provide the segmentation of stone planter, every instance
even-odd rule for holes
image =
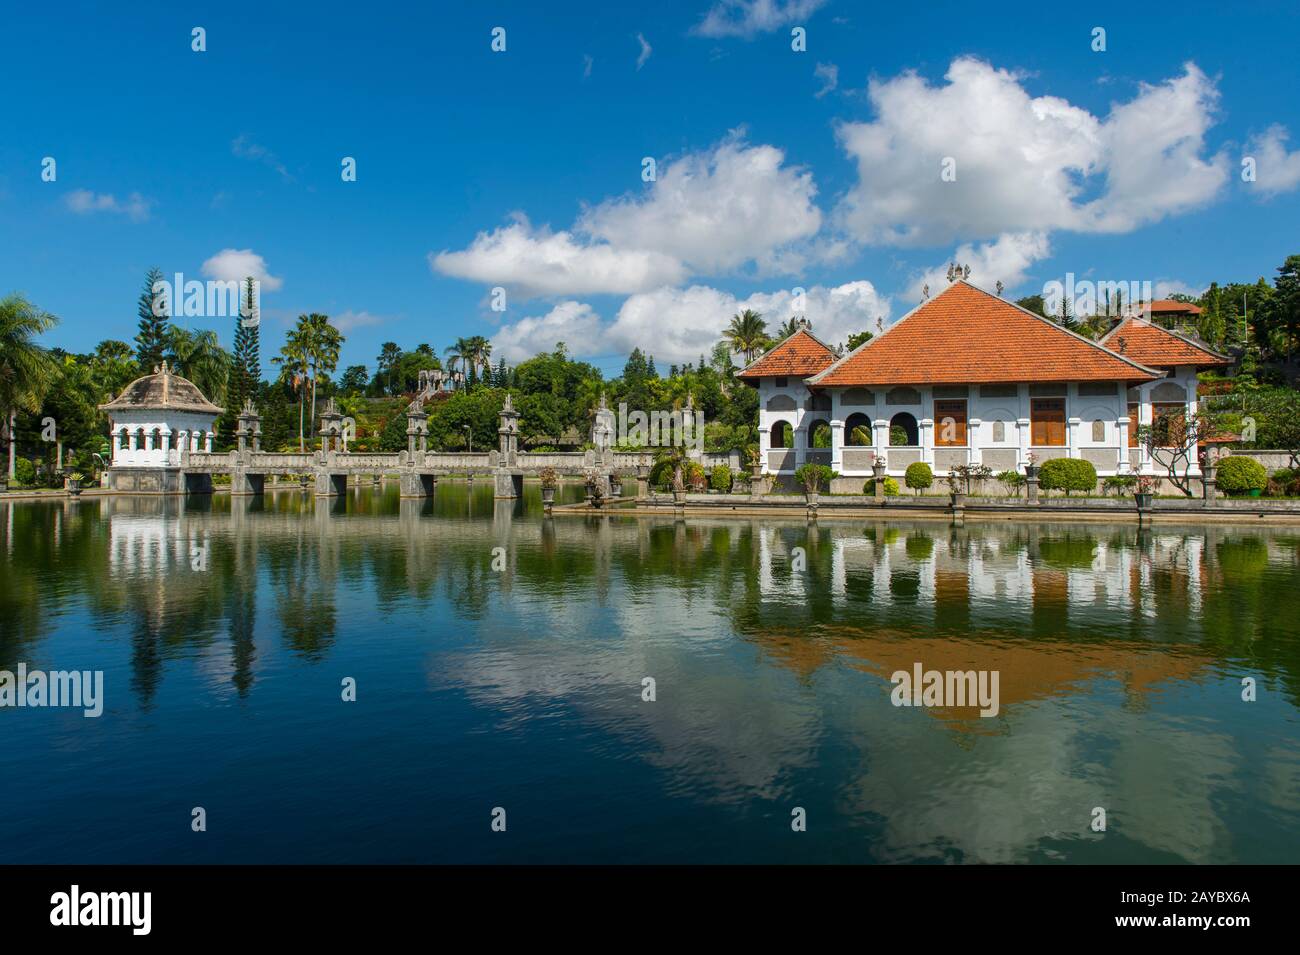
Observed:
[[[1147,510],[1152,507],[1153,493],[1149,492],[1139,492],[1134,495],[1138,510]]]
[[[553,506],[556,490],[555,486],[543,486],[541,490],[542,496],[543,505],[548,508]]]
[[[675,506],[680,507],[684,505],[686,497],[686,491],[674,489],[672,492],[673,500]]]
[[[805,491],[805,495],[807,504],[810,509],[814,509],[818,507],[819,503],[819,491]]]
[[[611,476],[610,483],[611,497],[616,498],[622,497],[622,481],[621,477],[615,476]]]
[[[68,479],[67,484],[67,489],[70,496],[75,497],[79,497],[82,490],[80,480],[74,479]]]
[[[966,495],[962,492],[950,492],[950,506],[954,508],[960,508],[964,506]]]

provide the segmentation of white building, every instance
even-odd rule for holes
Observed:
[[[107,486],[115,490],[168,493],[182,492],[181,451],[212,451],[216,421],[223,409],[211,403],[192,382],[171,372],[164,361],[152,374],[135,380],[114,400],[99,407],[110,415],[111,460]]]
[[[1061,456],[1090,460],[1101,477],[1123,473],[1163,474],[1137,440],[1137,427],[1174,408],[1196,411],[1198,370],[1231,361],[1195,341],[1137,318],[1126,318],[1098,343],[961,280],[955,282],[843,358],[813,336],[807,325],[738,373],[759,390],[759,441],[764,473],[786,476],[806,462],[826,463],[845,478],[867,478],[877,455],[885,457],[888,475],[901,476],[912,462],[926,462],[939,477],[959,465],[986,465],[996,472],[1019,469]]]

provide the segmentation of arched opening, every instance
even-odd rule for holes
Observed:
[[[861,413],[855,413],[848,416],[845,422],[846,444],[850,446],[870,446],[874,443],[873,439],[871,419],[866,415]]]
[[[817,420],[807,426],[807,435],[808,447],[812,449],[830,449],[832,441],[830,424],[825,420]]]
[[[771,427],[770,440],[770,447],[774,449],[784,449],[793,447],[793,429],[790,423],[782,420],[773,423]]]
[[[917,420],[911,413],[901,412],[892,417],[890,423],[890,446],[919,446],[919,430]]]
[[[129,431],[125,428],[121,428],[119,435],[119,443],[118,445],[119,449],[129,449]]]

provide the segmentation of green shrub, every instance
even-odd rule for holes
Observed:
[[[710,476],[710,485],[713,490],[725,493],[730,491],[732,486],[733,480],[732,472],[728,466],[724,464],[719,464],[712,468]]]
[[[1253,458],[1241,456],[1231,456],[1219,462],[1217,474],[1217,487],[1228,493],[1245,493],[1255,489],[1263,490],[1268,485],[1268,476],[1265,467]]]
[[[926,462],[914,462],[907,467],[904,478],[906,486],[918,493],[931,487],[934,482],[934,476],[931,468]]]
[[[1046,490],[1062,490],[1068,496],[1071,491],[1089,492],[1095,490],[1097,485],[1097,477],[1096,470],[1092,463],[1082,459],[1070,458],[1054,458],[1043,464],[1040,473],[1040,486]]]
[[[795,478],[808,492],[815,492],[824,489],[828,489],[830,481],[839,475],[831,467],[823,464],[809,462],[796,469]]]
[[[1013,469],[1009,469],[998,473],[995,478],[1003,485],[1006,490],[1008,497],[1015,496],[1020,488],[1026,483],[1026,477],[1017,470]]]
[[[886,477],[883,482],[885,496],[897,496],[900,492],[900,487],[896,479],[892,477]]]
[[[1137,477],[1133,475],[1113,475],[1105,478],[1102,483],[1103,493],[1109,494],[1112,490],[1116,492],[1117,496],[1122,496],[1127,492],[1131,492],[1137,483]]]
[[[15,463],[15,479],[18,484],[25,485],[30,485],[34,484],[36,476],[35,467],[32,461],[26,458],[18,457]]]

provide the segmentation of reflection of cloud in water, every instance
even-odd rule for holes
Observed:
[[[957,739],[920,712],[881,707],[872,725],[860,731],[868,771],[845,786],[842,796],[847,812],[875,814],[881,818],[882,859],[950,858],[987,863],[1021,862],[1044,855],[1072,855],[1069,843],[1081,840],[1130,840],[1191,863],[1232,860],[1228,828],[1215,803],[1240,787],[1233,777],[1244,768],[1230,736],[1210,732],[1202,721],[1136,712],[1090,696],[1043,702],[1021,708],[1007,717],[1008,731],[998,736],[980,736],[974,746],[960,747]],[[1091,832],[1091,811],[1096,805],[1107,809],[1108,833]],[[881,722],[892,725],[890,732],[880,732]]]
[[[598,747],[610,753],[626,753],[630,741],[645,761],[670,773],[666,790],[724,802],[778,798],[784,791],[783,773],[813,765],[819,725],[813,694],[799,694],[790,675],[772,667],[753,667],[749,659],[752,651],[736,644],[725,621],[700,602],[693,610],[663,590],[644,593],[634,602],[615,600],[606,608],[568,598],[562,602],[536,601],[527,608],[535,616],[534,636],[521,640],[515,627],[482,635],[492,646],[431,659],[431,682],[463,688],[475,702],[501,709],[507,727],[519,728],[537,715],[539,703],[549,711],[558,705],[575,708],[581,721],[594,723],[612,736]],[[641,701],[641,680],[648,675],[656,680],[657,702]]]

